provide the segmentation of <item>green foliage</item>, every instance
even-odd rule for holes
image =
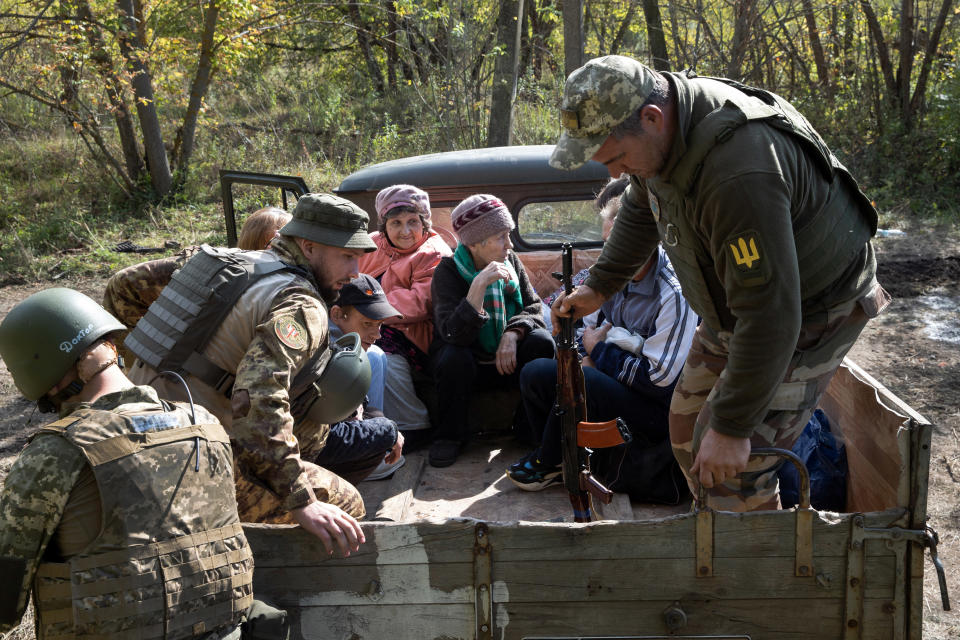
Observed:
[[[220,1],[213,80],[201,111],[191,166],[179,191],[160,205],[151,204],[146,175],[132,199],[123,193],[100,155],[94,156],[55,109],[19,95],[0,91],[0,281],[54,277],[60,273],[106,272],[142,258],[108,250],[123,239],[147,246],[225,241],[217,171],[224,168],[300,175],[315,190],[331,190],[347,173],[368,164],[416,154],[484,146],[494,65],[500,52],[494,33],[499,3],[488,0],[396,0],[392,3],[359,3],[356,14],[344,3],[242,2]],[[861,3],[813,2],[830,72],[830,90],[820,84],[801,4],[777,1],[754,17],[745,35],[739,79],[777,91],[791,100],[810,119],[887,217],[920,216],[957,219],[960,166],[960,82],[956,60],[960,21],[949,20],[933,63],[919,118],[906,129],[884,82]],[[112,69],[125,84],[131,79],[120,60],[115,34],[121,23],[112,2],[90,1],[99,26],[71,19],[40,22],[34,35],[0,58],[0,83],[14,80],[55,100],[63,90],[63,69],[78,69],[76,86],[90,127],[101,133],[108,150],[120,157],[113,113],[86,37],[95,26],[101,30]],[[518,85],[513,134],[515,144],[550,144],[560,132],[556,111],[564,79],[560,2],[529,0],[522,56],[525,64]],[[196,68],[205,3],[143,1],[149,62],[165,140],[171,152]],[[672,69],[694,66],[702,74],[727,75],[736,37],[734,4],[689,2],[659,3]],[[643,11],[626,0],[598,0],[587,5],[586,57],[608,53],[618,37],[619,52],[650,62]],[[0,47],[16,41],[17,29],[30,22],[8,16],[37,9],[19,0],[0,0]],[[898,41],[898,5],[873,0],[881,28],[889,44]],[[265,204],[278,204],[276,194],[255,190],[238,195],[239,217]],[[929,33],[937,2],[920,0],[921,32]],[[924,55],[918,53],[911,82],[916,83]],[[78,0],[63,0],[56,8],[66,13]],[[898,48],[890,47],[893,66],[898,64]]]

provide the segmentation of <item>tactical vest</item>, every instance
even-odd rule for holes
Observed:
[[[796,139],[827,182],[832,184],[837,177],[847,186],[845,195],[852,206],[836,208],[836,215],[813,222],[822,211],[809,211],[793,222],[794,237],[801,280],[801,300],[827,288],[839,274],[831,267],[835,264],[847,264],[852,255],[840,255],[859,252],[867,238],[851,238],[840,245],[827,240],[839,237],[837,230],[851,228],[861,216],[868,223],[871,237],[877,230],[877,212],[849,172],[832,153],[822,139],[805,118],[790,103],[773,93],[723,78],[711,78],[739,90],[735,96],[710,113],[692,128],[686,139],[686,151],[670,173],[669,182],[658,181],[650,190],[657,200],[658,209],[657,224],[664,247],[680,279],[685,295],[691,306],[710,327],[723,327],[714,295],[703,276],[701,258],[702,250],[695,239],[701,234],[695,226],[694,191],[706,158],[713,149],[729,140],[738,128],[750,122],[762,122]],[[687,77],[693,79],[696,75],[688,72]]]
[[[171,280],[125,340],[124,344],[135,355],[155,370],[189,374],[229,397],[236,376],[208,360],[202,352],[244,291],[257,281],[269,275],[284,271],[305,276],[304,270],[278,260],[275,254],[267,251],[247,251],[213,248],[204,244],[200,251],[172,276]]]
[[[92,469],[101,495],[102,529],[87,549],[63,563],[46,562],[39,565],[33,586],[38,640],[87,637],[106,640],[164,638],[170,640],[195,637],[240,624],[242,614],[252,603],[253,558],[237,516],[232,471],[232,456],[228,437],[219,423],[191,425],[190,413],[181,407],[170,411],[138,405],[126,405],[139,410],[117,412],[81,408],[68,417],[41,428],[40,433],[57,434],[81,450]]]

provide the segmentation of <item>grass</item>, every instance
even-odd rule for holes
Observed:
[[[66,276],[104,275],[144,259],[145,255],[116,253],[110,249],[125,239],[142,246],[163,247],[168,241],[184,246],[201,243],[224,244],[226,240],[217,171],[224,168],[302,176],[312,190],[329,191],[353,170],[368,164],[401,157],[469,146],[465,141],[483,137],[484,121],[476,132],[460,132],[458,123],[475,121],[477,105],[467,105],[463,114],[448,111],[439,119],[433,91],[400,87],[392,100],[380,100],[354,87],[357,95],[346,94],[349,83],[330,82],[310,75],[290,75],[274,68],[249,85],[224,83],[211,95],[198,133],[191,171],[181,192],[160,205],[127,201],[72,133],[58,122],[33,111],[22,116],[20,126],[0,139],[0,284],[40,281]],[[949,141],[954,140],[959,126],[937,110],[927,128],[909,133],[861,134],[854,118],[842,118],[829,140],[881,212],[881,227],[904,227],[919,220],[951,226],[960,216],[959,152]],[[514,144],[540,144],[554,141],[559,130],[552,93],[523,80],[515,113]],[[277,191],[241,186],[235,192],[239,224],[245,214],[267,204],[280,205]],[[818,121],[839,122],[823,113]]]

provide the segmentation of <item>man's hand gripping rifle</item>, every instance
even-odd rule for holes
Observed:
[[[575,322],[572,315],[560,319],[557,347],[557,393],[553,411],[560,423],[563,459],[562,464],[564,484],[569,493],[575,522],[589,522],[591,518],[591,498],[599,500],[605,504],[610,504],[613,493],[595,478],[590,471],[588,447],[593,448],[616,446],[630,440],[630,434],[622,420],[618,419],[602,423],[587,423],[585,387],[580,355],[577,348],[574,326]],[[569,295],[572,290],[572,246],[568,242],[562,246],[562,280],[564,292]]]

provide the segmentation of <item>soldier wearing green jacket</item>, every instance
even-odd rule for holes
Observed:
[[[775,458],[749,458],[751,447],[774,446],[791,449],[841,361],[869,319],[877,315],[890,300],[875,278],[876,263],[870,239],[876,231],[877,212],[807,120],[791,105],[777,95],[724,79],[699,77],[691,73],[659,73],[627,57],[609,56],[590,61],[567,78],[561,110],[563,131],[550,161],[555,168],[574,169],[592,158],[606,165],[611,175],[631,174],[612,233],[584,285],[554,303],[554,314],[589,314],[633,276],[661,240],[673,264],[686,298],[702,320],[671,403],[670,430],[674,451],[694,493],[701,484],[711,507],[738,511],[779,508]]]

